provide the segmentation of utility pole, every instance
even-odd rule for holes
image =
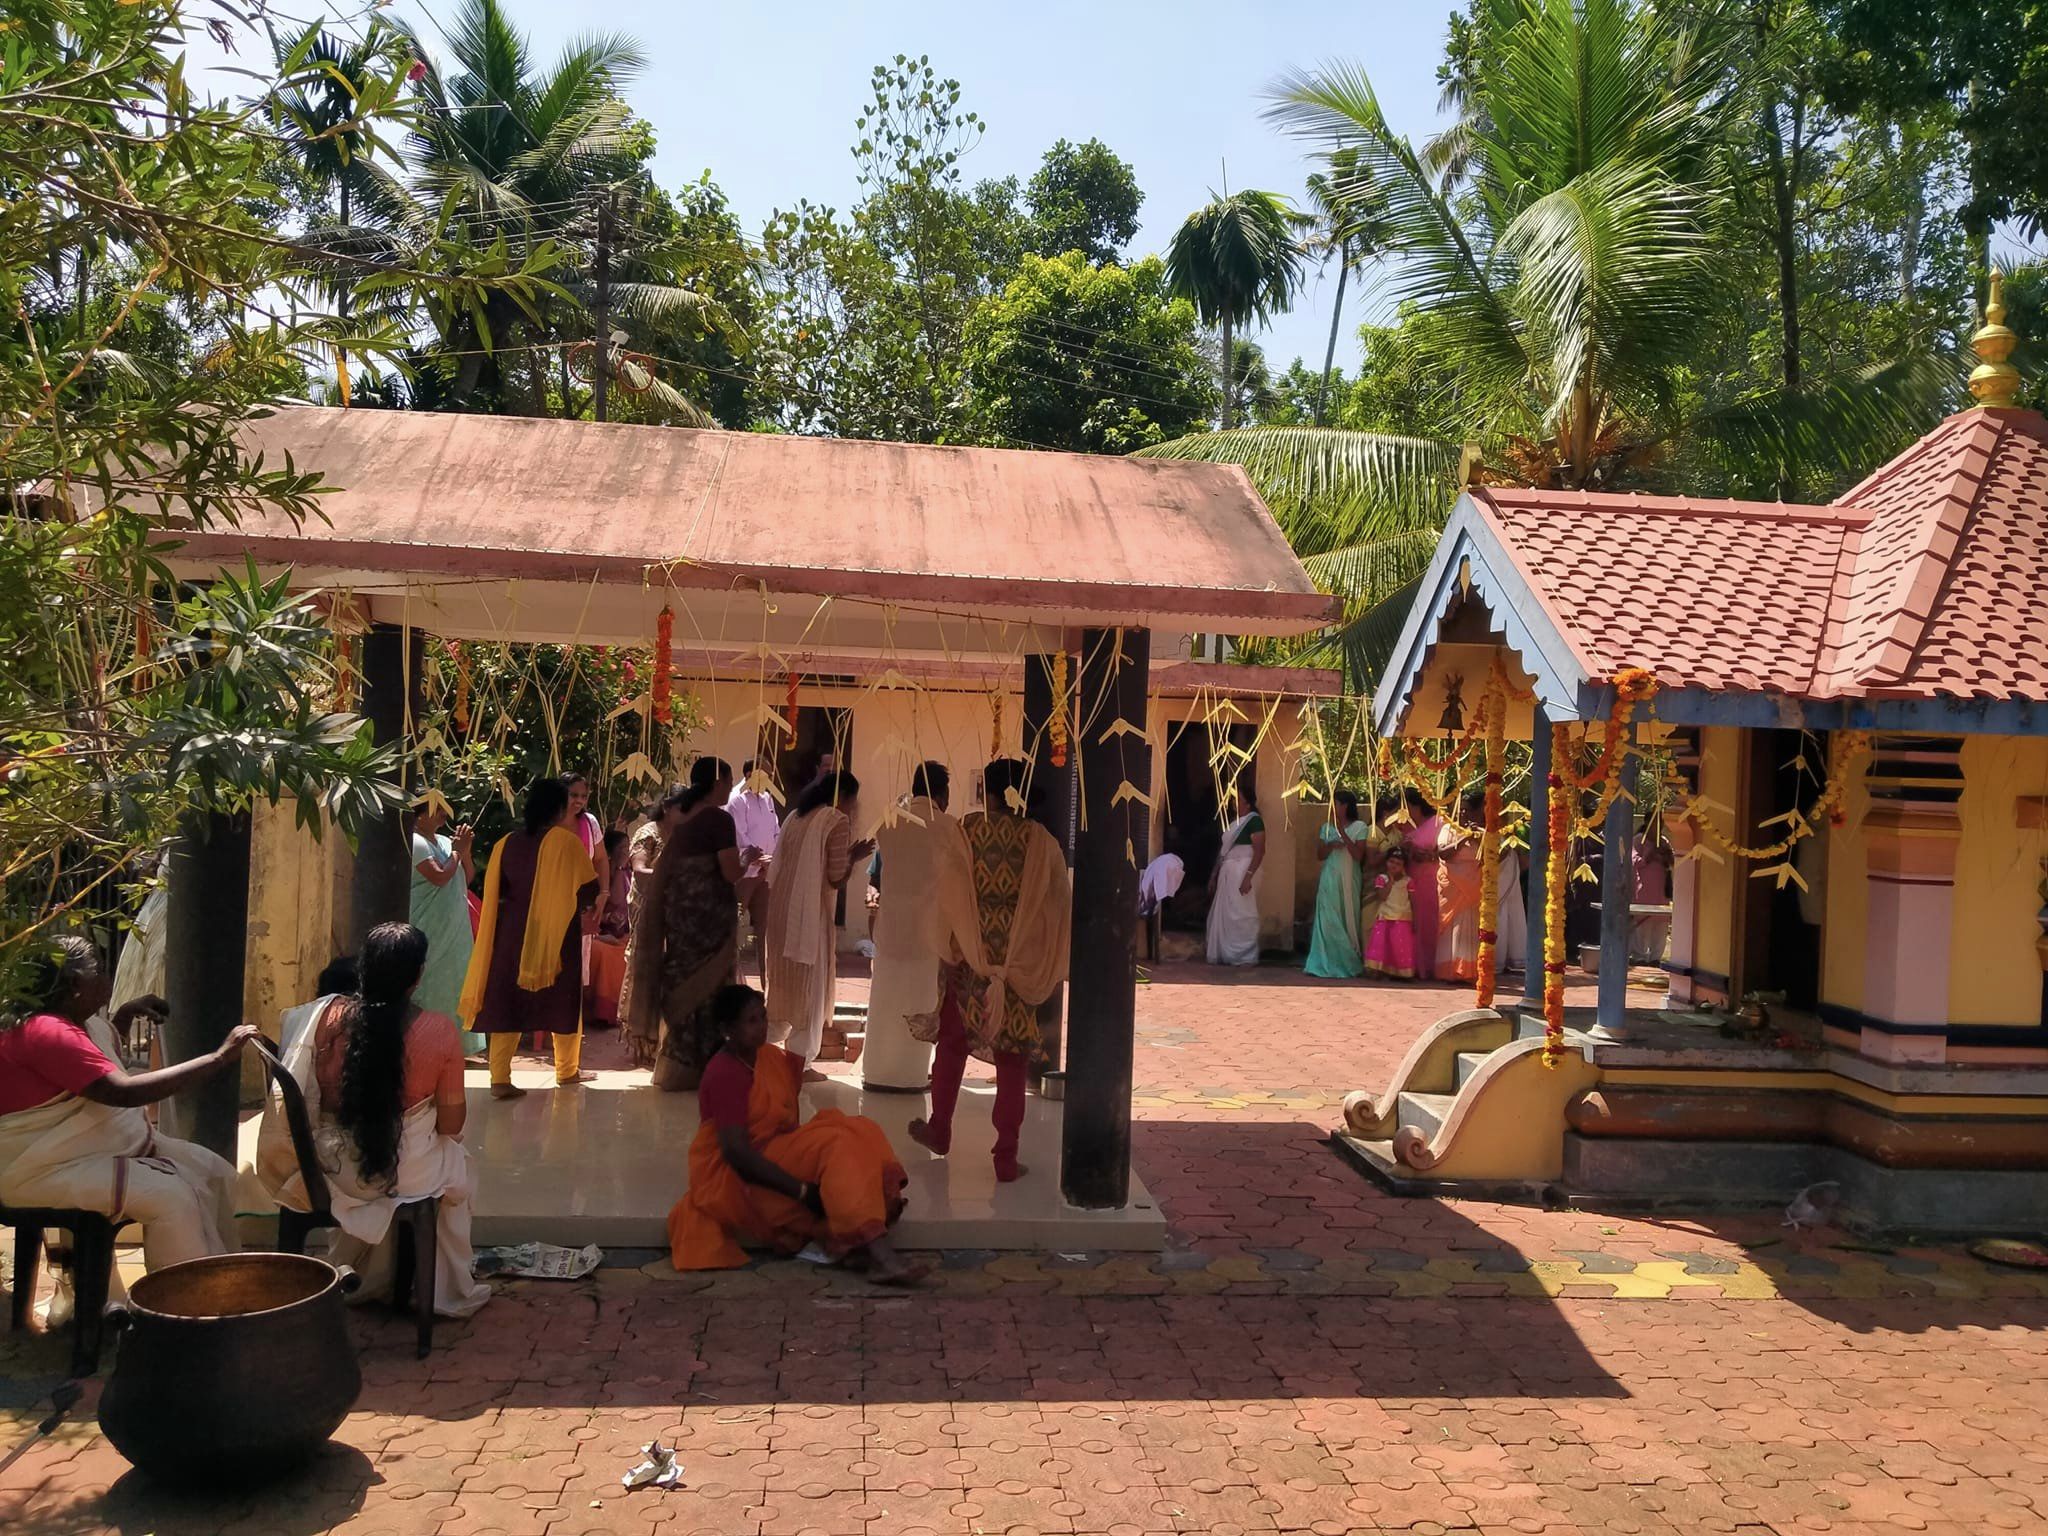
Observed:
[[[607,187],[598,206],[595,246],[595,343],[593,389],[594,419],[600,422],[607,421],[610,347],[609,295],[615,197],[613,190]]]

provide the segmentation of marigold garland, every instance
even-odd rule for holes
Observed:
[[[453,719],[458,730],[467,734],[471,726],[471,675],[469,655],[459,641],[451,640],[447,643],[448,653],[456,667],[456,688],[453,709]]]
[[[134,639],[135,661],[134,691],[140,692],[147,688],[152,669],[153,637],[149,603],[146,597],[138,606],[135,618],[135,635]]]
[[[991,688],[990,699],[992,710],[992,728],[989,761],[995,761],[1003,755],[1004,733],[1004,698],[1000,688]]]
[[[665,725],[672,720],[671,690],[672,686],[672,645],[674,618],[671,608],[665,604],[658,617],[650,683],[651,712],[654,722]]]
[[[1067,716],[1067,697],[1069,658],[1063,649],[1054,653],[1053,666],[1051,713],[1048,725],[1050,736],[1050,762],[1055,769],[1067,767],[1069,751]]]
[[[1623,667],[1612,678],[1614,694],[1599,757],[1586,774],[1577,774],[1571,766],[1569,751],[1560,773],[1575,794],[1597,788],[1600,794],[1591,813],[1575,819],[1574,835],[1585,836],[1604,823],[1605,815],[1620,792],[1621,775],[1616,771],[1628,737],[1628,722],[1636,704],[1652,699],[1659,687],[1654,674],[1643,668]]]
[[[1869,731],[1843,732],[1836,740],[1830,773],[1819,794],[1804,815],[1792,820],[1786,837],[1768,845],[1744,845],[1736,842],[1712,819],[1704,796],[1690,792],[1685,803],[1685,815],[1699,831],[1703,839],[1727,855],[1754,863],[1784,857],[1824,822],[1833,822],[1841,813],[1841,802],[1846,795],[1850,769],[1873,748],[1873,736]],[[1668,782],[1683,786],[1684,781],[1674,774]]]
[[[1571,747],[1568,725],[1559,722],[1551,727],[1551,768],[1547,782],[1548,845],[1546,851],[1543,967],[1544,1067],[1555,1069],[1561,1062],[1564,1046],[1565,902],[1570,836],[1570,800],[1567,793],[1567,769],[1560,771],[1560,765],[1566,763]]]
[[[802,675],[792,671],[787,674],[787,682],[784,717],[790,739],[794,743],[798,719],[798,694]]]

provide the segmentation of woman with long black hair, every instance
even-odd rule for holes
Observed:
[[[359,991],[330,1003],[309,1034],[308,1046],[287,1063],[309,1100],[324,1168],[328,1170],[332,1211],[341,1230],[330,1257],[359,1270],[371,1295],[388,1295],[394,1268],[393,1212],[400,1203],[439,1195],[435,1312],[444,1316],[469,1316],[488,1300],[491,1288],[472,1279],[471,1219],[475,1182],[473,1165],[460,1139],[467,1119],[459,1027],[449,1016],[420,1008],[412,999],[429,955],[426,935],[411,924],[387,923],[370,930],[358,959]]]
[[[499,840],[492,852],[482,895],[482,908],[461,1001],[461,1013],[471,1029],[488,1036],[492,1097],[509,1100],[524,1095],[511,1076],[519,1036],[526,1032],[551,1034],[557,1086],[568,1086],[589,1080],[580,1067],[583,976],[580,912],[598,899],[598,874],[570,820],[571,795],[563,780],[550,777],[536,780],[527,793],[521,826]]]

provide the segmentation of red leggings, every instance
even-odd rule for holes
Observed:
[[[957,998],[949,988],[942,1005],[939,1035],[935,1045],[931,1085],[930,1147],[943,1155],[950,1147],[952,1122],[970,1049]],[[997,1090],[992,1119],[995,1131],[994,1162],[999,1181],[1017,1177],[1019,1136],[1024,1115],[1027,1063],[1021,1052],[996,1052],[994,1059]]]

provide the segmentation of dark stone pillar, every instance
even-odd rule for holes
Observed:
[[[1054,706],[1054,658],[1049,655],[1028,655],[1025,660],[1022,724],[1023,742],[1031,761],[1030,816],[1050,831],[1066,852],[1069,868],[1073,862],[1074,791],[1074,746],[1070,733],[1066,766],[1054,766],[1052,733],[1049,728]],[[1066,988],[1057,988],[1039,1008],[1038,1021],[1047,1048],[1043,1066],[1034,1070],[1034,1078],[1041,1080],[1046,1071],[1058,1071],[1062,1064]],[[1063,701],[1071,728],[1071,669],[1067,701]]]
[[[403,757],[412,720],[417,718],[421,660],[418,631],[387,624],[374,624],[364,636],[361,651],[361,712],[370,722],[377,745],[396,747],[401,754],[399,777],[402,785],[410,776]],[[349,929],[349,952],[359,953],[365,935],[380,923],[408,920],[412,863],[401,810],[394,808],[364,832],[355,856]]]
[[[1619,1034],[1626,1028],[1626,994],[1629,966],[1630,911],[1634,886],[1632,860],[1635,807],[1633,799],[1637,768],[1636,757],[1625,748],[1617,756],[1615,770],[1621,785],[1606,813],[1603,831],[1603,856],[1601,890],[1600,955],[1597,1002],[1597,1023],[1606,1031]]]
[[[1544,985],[1545,925],[1549,843],[1548,782],[1552,764],[1551,721],[1539,704],[1533,712],[1532,757],[1529,794],[1531,814],[1527,837],[1528,872],[1526,889],[1527,955],[1522,1007],[1541,1013]]]
[[[1117,802],[1117,790],[1126,782],[1148,794],[1151,781],[1150,745],[1146,735],[1149,674],[1149,631],[1139,629],[1084,631],[1076,690],[1076,716],[1092,723],[1076,741],[1083,804],[1075,843],[1072,957],[1061,1183],[1066,1201],[1082,1208],[1122,1208],[1129,1190],[1135,1005],[1138,866],[1131,855],[1144,831],[1143,804],[1127,797]]]
[[[244,1018],[252,823],[247,815],[198,814],[190,817],[170,848],[165,981],[169,1011],[163,1039],[167,1065],[193,1059],[213,1051]],[[183,1092],[166,1106],[167,1130],[234,1161],[240,1092],[238,1074],[229,1070]]]

